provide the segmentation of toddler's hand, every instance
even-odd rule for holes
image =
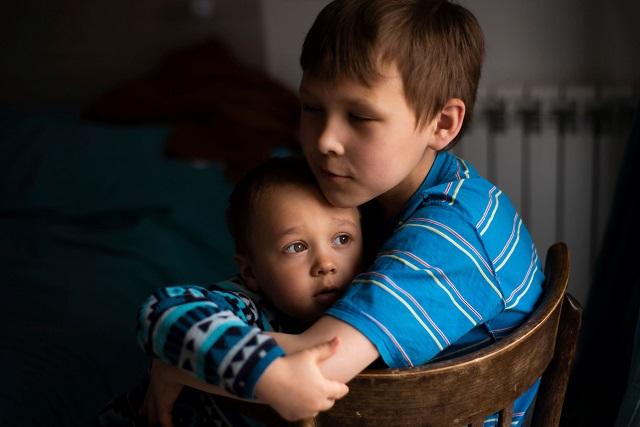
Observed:
[[[318,412],[330,409],[337,399],[344,397],[348,392],[348,387],[343,383],[329,380],[323,376],[319,368],[319,364],[333,355],[339,343],[338,337],[330,341],[277,359],[268,367],[259,380],[256,387],[256,397],[261,401],[270,405],[286,420],[291,421],[314,417]]]
[[[150,381],[140,413],[140,415],[145,415],[149,426],[173,427],[172,418],[171,414],[174,404],[184,385],[179,380],[180,375],[176,368],[169,365],[155,358],[152,362],[152,366],[150,374]]]

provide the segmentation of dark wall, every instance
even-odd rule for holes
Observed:
[[[145,71],[155,64],[167,50],[188,44],[212,34],[219,34],[244,61],[252,65],[262,67],[264,60],[261,40],[263,31],[259,0],[57,0],[23,0],[3,3],[0,22],[0,107],[17,107],[38,108],[61,107],[75,108],[85,103],[115,83]],[[205,12],[204,16],[198,15],[197,10]]]

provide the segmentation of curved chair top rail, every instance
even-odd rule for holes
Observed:
[[[320,413],[316,418],[287,424],[270,408],[263,405],[227,399],[229,405],[272,426],[362,426],[468,425],[483,426],[486,415],[500,411],[500,426],[511,426],[511,405],[514,399],[530,387],[542,375],[536,406],[544,409],[544,414],[534,419],[534,426],[558,426],[567,377],[579,327],[580,310],[569,326],[573,338],[566,336],[567,328],[559,328],[560,317],[564,317],[563,302],[572,303],[571,297],[565,294],[568,280],[569,264],[568,247],[563,243],[556,243],[547,251],[545,291],[539,304],[528,320],[499,342],[468,354],[418,367],[399,369],[367,370],[353,378],[349,384],[350,392],[345,398],[338,401],[330,411]],[[555,359],[556,333],[562,334],[561,340],[571,344],[571,353]],[[550,367],[552,371],[549,376],[543,375]],[[564,376],[554,375],[564,371]]]

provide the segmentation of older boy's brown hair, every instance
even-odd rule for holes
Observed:
[[[473,110],[484,54],[484,40],[481,28],[473,15],[463,7],[445,0],[334,0],[320,12],[305,39],[300,60],[302,68],[306,76],[330,81],[339,78],[351,78],[368,87],[380,77],[380,65],[395,64],[400,72],[407,102],[416,114],[416,126],[420,127],[432,120],[450,98],[459,98],[465,103],[467,121]]]

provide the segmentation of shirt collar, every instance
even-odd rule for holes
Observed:
[[[430,169],[422,183],[405,204],[402,210],[395,218],[390,221],[390,225],[400,225],[410,217],[423,201],[423,196],[426,191],[442,182],[442,177],[445,167],[446,161],[452,156],[447,152],[438,152]]]

